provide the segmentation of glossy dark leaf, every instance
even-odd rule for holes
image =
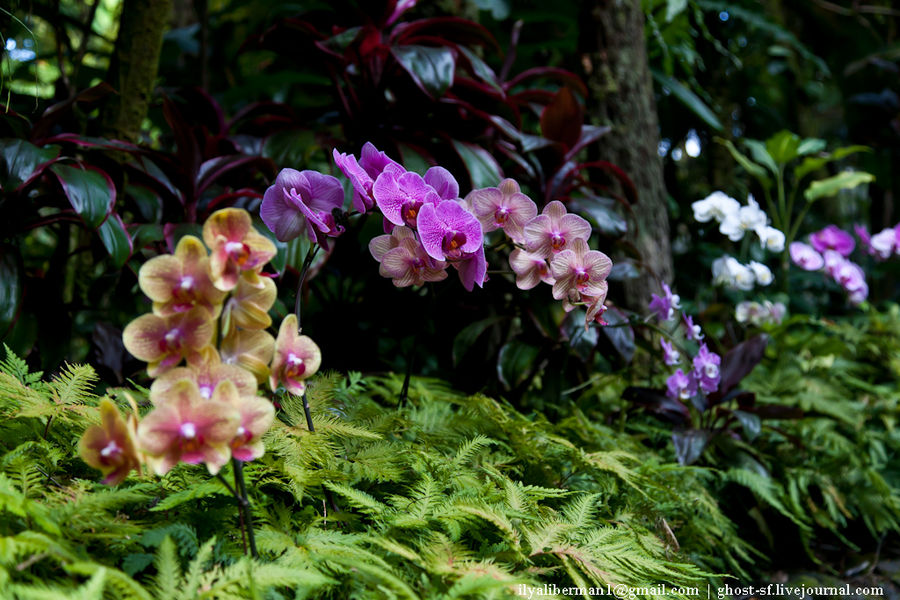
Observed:
[[[462,329],[456,336],[453,343],[452,352],[453,365],[458,365],[471,347],[475,345],[480,336],[489,328],[507,317],[501,316],[494,316],[474,322]]]
[[[732,411],[732,413],[741,425],[743,429],[746,439],[751,442],[758,436],[761,431],[761,420],[759,415],[738,410]]]
[[[64,192],[75,211],[91,229],[95,229],[102,224],[116,202],[116,189],[108,174],[100,169],[92,166],[74,167],[57,163],[50,167],[62,186]]]
[[[672,436],[676,457],[680,465],[691,465],[699,459],[707,445],[709,438],[709,434],[707,431],[694,429],[687,429],[673,432]]]
[[[607,321],[608,325],[599,327],[602,333],[611,343],[617,352],[626,363],[630,363],[635,353],[635,333],[626,316],[621,310],[615,307],[610,307],[604,315],[604,319]]]
[[[121,218],[118,214],[114,213],[98,228],[98,233],[105,246],[112,258],[115,265],[120,268],[125,264],[131,255],[133,250],[132,239],[126,230]]]
[[[576,154],[587,146],[601,138],[613,129],[609,126],[582,125],[580,137],[576,143],[571,147],[565,157],[565,160],[570,160],[574,158]]]
[[[623,393],[623,399],[643,408],[662,419],[680,425],[687,423],[690,419],[690,412],[686,405],[676,399],[668,398],[661,389],[642,387],[636,387],[632,386],[625,389]]]
[[[482,59],[469,49],[464,46],[458,46],[458,50],[461,52],[468,63],[473,74],[498,92],[505,95],[504,91],[498,82],[496,74],[490,66],[485,63]]]
[[[563,87],[555,95],[551,102],[543,110],[540,120],[542,135],[546,138],[563,144],[567,150],[575,146],[581,137],[584,116],[584,112],[580,103],[568,87]]]
[[[22,284],[18,253],[13,247],[1,247],[0,252],[0,338],[4,337],[14,323],[20,308],[22,296]]]
[[[675,79],[656,70],[652,70],[653,78],[662,86],[670,91],[672,95],[714,130],[717,131],[722,131],[722,125],[717,116],[705,102],[690,89]]]
[[[577,309],[568,313],[564,319],[561,326],[561,332],[569,342],[570,347],[578,354],[583,361],[587,362],[595,351],[599,338],[600,334],[597,327],[585,327],[585,323],[586,311],[582,309]]]
[[[324,40],[316,41],[315,45],[324,51],[337,57],[343,57],[345,53],[350,46],[356,40],[360,33],[363,27],[352,27]]]
[[[425,19],[421,19],[396,27],[392,33],[391,40],[396,43],[407,45],[416,42],[417,38],[425,37],[440,38],[456,45],[467,46],[487,46],[499,52],[499,45],[493,35],[483,26],[472,20],[458,17],[436,17]]]
[[[31,139],[42,140],[52,131],[55,125],[67,115],[76,104],[84,104],[86,112],[116,90],[108,83],[102,82],[96,85],[86,89],[63,101],[57,103],[47,108],[33,127]]]
[[[584,196],[573,199],[569,204],[569,212],[574,212],[587,218],[596,230],[608,237],[614,238],[624,235],[627,231],[627,224],[625,218],[619,213],[618,204],[614,199],[600,196]]]
[[[763,358],[768,339],[763,335],[758,335],[734,347],[723,356],[720,370],[721,376],[718,391],[709,396],[711,403],[717,403],[730,391],[737,386],[744,377],[750,373],[753,369]]]
[[[0,171],[0,189],[11,191],[31,180],[42,171],[41,167],[58,156],[61,148],[54,146],[47,148],[40,148],[25,140],[17,139],[1,139],[0,144],[0,159],[2,159],[2,171]]]
[[[503,175],[499,165],[490,153],[483,148],[474,144],[453,140],[453,146],[465,165],[469,174],[472,189],[495,186],[502,180]]]
[[[558,68],[550,67],[535,67],[527,70],[520,73],[505,83],[504,87],[509,90],[534,80],[551,80],[573,88],[583,97],[587,96],[587,89],[581,78],[573,72]]]
[[[614,263],[607,279],[610,281],[622,281],[630,279],[634,279],[640,277],[640,273],[634,264],[630,259],[619,259]]]
[[[512,340],[503,346],[499,353],[497,365],[497,372],[500,382],[509,390],[523,383],[530,372],[539,353],[539,348],[518,340]]]
[[[391,52],[404,69],[408,72],[416,84],[431,97],[436,98],[441,96],[453,83],[455,67],[455,56],[451,49],[444,47],[433,47],[417,45],[391,46]]]

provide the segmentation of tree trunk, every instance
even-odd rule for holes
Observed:
[[[138,139],[143,121],[147,114],[151,96],[156,79],[163,36],[170,19],[172,0],[125,0],[122,9],[118,36],[107,79],[118,93],[109,99],[102,116],[102,133],[106,136],[133,142]]]
[[[613,126],[613,131],[604,138],[600,150],[601,158],[612,162],[624,170],[636,185],[638,201],[634,208],[636,222],[627,237],[639,251],[644,267],[639,278],[627,281],[625,285],[626,305],[635,308],[646,306],[651,293],[660,290],[657,280],[671,281],[673,273],[667,206],[667,194],[664,183],[662,163],[658,153],[659,136],[658,119],[644,36],[644,17],[640,0],[593,0],[585,4],[587,12],[582,22],[594,25],[583,29],[583,57],[590,94],[589,109],[601,123]]]

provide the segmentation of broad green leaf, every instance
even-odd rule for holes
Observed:
[[[747,172],[758,180],[765,189],[771,188],[771,180],[768,176],[764,168],[752,161],[738,150],[731,141],[716,137],[715,141],[725,146],[732,156]]]
[[[823,151],[826,146],[825,140],[817,138],[805,138],[800,143],[797,149],[798,155],[802,156],[817,153]]]
[[[458,365],[467,352],[475,343],[484,331],[499,321],[508,317],[503,316],[494,316],[474,322],[462,329],[456,336],[453,343],[452,354],[452,358],[454,365]]]
[[[686,9],[688,4],[687,0],[666,0],[666,13],[665,18],[666,22],[671,22],[675,17]]]
[[[405,45],[401,46],[392,46],[391,52],[404,69],[408,72],[418,86],[429,95],[435,98],[440,97],[453,83],[455,67],[455,58],[453,53],[448,47],[433,47],[414,45]]]
[[[823,180],[813,181],[807,188],[804,193],[806,200],[810,202],[826,197],[830,197],[835,195],[842,190],[854,188],[861,184],[872,182],[876,179],[872,174],[859,171],[845,171]]]
[[[16,317],[21,302],[22,292],[21,275],[18,260],[18,253],[9,248],[2,248],[0,256],[0,337],[5,335]]]
[[[502,180],[502,174],[499,164],[486,150],[473,144],[453,140],[454,147],[468,170],[472,189],[495,186]]]
[[[750,154],[753,160],[769,169],[772,174],[777,175],[778,173],[778,166],[775,161],[775,160],[769,153],[764,143],[757,140],[745,139],[742,141],[746,147],[750,150]]]
[[[652,74],[658,83],[667,89],[681,102],[714,130],[719,131],[723,130],[721,122],[709,106],[698,96],[691,90],[675,79],[656,70],[652,70]]]
[[[807,175],[822,168],[828,163],[839,160],[854,153],[871,151],[870,147],[859,145],[842,147],[835,150],[830,154],[825,156],[809,157],[805,158],[801,163],[794,171],[794,178],[798,181]]]
[[[117,214],[113,214],[98,228],[98,233],[117,267],[122,267],[131,255],[133,249],[131,238],[125,229],[124,224],[121,219]]]
[[[40,148],[25,140],[17,139],[1,139],[0,144],[0,160],[2,160],[2,171],[0,171],[0,189],[11,191],[18,187],[32,176],[40,165],[56,158],[61,150],[58,146],[51,146],[47,148]]]
[[[501,382],[507,389],[511,389],[523,383],[531,371],[533,364],[539,353],[539,349],[532,345],[513,339],[502,347],[498,356],[497,369],[498,376]]]
[[[786,164],[799,156],[799,151],[801,140],[797,135],[786,130],[782,130],[771,137],[765,143],[765,147],[768,155],[777,163]]]
[[[51,171],[56,175],[71,205],[88,226],[95,229],[102,224],[116,202],[116,190],[109,176],[104,172],[94,167],[74,167],[57,163],[50,167]]]

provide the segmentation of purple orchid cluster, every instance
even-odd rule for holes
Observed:
[[[884,261],[894,256],[900,255],[900,222],[891,228],[886,228],[878,233],[870,235],[869,231],[861,224],[854,225],[854,229],[861,242],[863,249],[877,260]]]
[[[867,298],[869,290],[863,269],[848,258],[856,246],[852,235],[834,225],[830,225],[810,235],[808,244],[801,242],[791,242],[789,252],[793,263],[806,271],[822,271],[839,284],[846,292],[851,303],[857,306]]]
[[[666,379],[666,393],[669,398],[682,401],[692,399],[699,393],[708,394],[717,391],[719,385],[721,357],[708,349],[707,345],[702,341],[704,337],[700,326],[694,322],[690,315],[682,313],[681,325],[683,326],[685,339],[699,344],[699,349],[693,357],[688,357],[685,367],[690,367],[686,373],[682,367],[682,357],[674,342],[661,338],[660,342],[663,352],[663,362],[670,367],[679,366],[677,370]],[[649,306],[653,316],[662,322],[672,321],[680,307],[680,297],[672,292],[668,284],[662,283],[663,296],[653,294]]]
[[[568,213],[563,202],[551,201],[539,215],[537,207],[513,179],[504,179],[497,187],[477,188],[461,199],[459,184],[450,172],[439,166],[432,167],[423,175],[410,171],[367,142],[358,157],[333,150],[334,163],[353,185],[353,208],[360,215],[378,209],[382,214],[385,234],[372,239],[368,249],[379,265],[380,275],[390,278],[396,287],[404,287],[447,279],[447,268],[454,267],[468,292],[488,280],[484,238],[493,231],[502,230],[515,247],[509,258],[519,289],[528,290],[543,282],[551,285],[553,298],[561,300],[567,312],[580,305],[587,308],[586,324],[602,320],[608,287],[606,279],[613,264],[604,253],[588,248],[591,225],[578,215]],[[290,241],[305,232],[310,240],[327,249],[331,239],[343,233],[343,193],[339,179],[316,172],[284,169],[264,195],[260,216],[280,241]]]

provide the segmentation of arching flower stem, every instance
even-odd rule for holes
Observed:
[[[436,296],[433,286],[425,286],[430,300],[425,318],[420,319],[416,327],[411,347],[407,357],[406,369],[404,379],[399,398],[398,406],[402,406],[407,399],[412,370],[418,341],[425,324],[431,317],[434,311],[434,307],[436,303]]]
[[[298,327],[298,331],[302,329],[301,311],[302,305],[302,291],[305,280],[311,265],[320,248],[319,244],[313,243],[307,253],[301,270],[296,293],[294,312],[297,318]],[[304,401],[305,403],[305,394]]]
[[[255,559],[259,559],[255,538],[252,516],[243,473],[243,462],[232,457],[232,463],[234,474],[236,496],[239,507],[239,511],[243,513],[243,518],[246,524],[247,537],[249,542],[251,556]]]

